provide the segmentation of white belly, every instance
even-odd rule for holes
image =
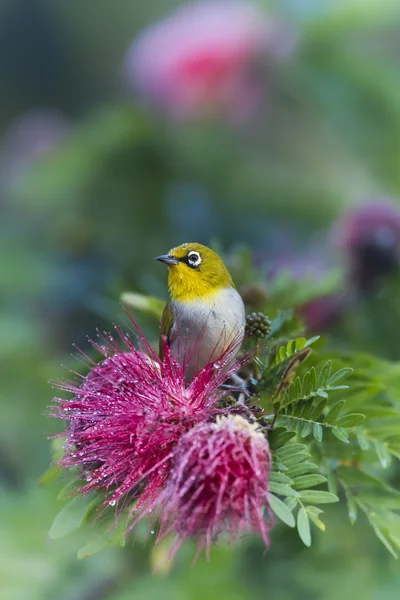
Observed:
[[[233,288],[227,288],[218,292],[213,298],[212,302],[200,300],[190,303],[172,302],[171,306],[174,314],[174,324],[171,331],[170,344],[173,353],[180,363],[185,366],[186,377],[189,381],[198,371],[211,361],[216,361],[229,349],[229,360],[232,362],[240,348],[244,336],[245,322],[245,314],[243,302],[237,291]]]

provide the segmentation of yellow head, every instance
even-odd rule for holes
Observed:
[[[155,259],[166,263],[169,269],[168,278],[168,285],[172,299],[187,302],[194,301],[200,298],[211,300],[214,293],[223,288],[234,287],[231,277],[220,257],[213,251],[206,246],[196,243],[186,243],[172,249],[167,255],[160,256]]]

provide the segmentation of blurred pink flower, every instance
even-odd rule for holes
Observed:
[[[366,291],[372,288],[382,278],[394,272],[400,266],[400,206],[387,198],[378,197],[369,200],[365,203],[355,207],[345,214],[338,224],[335,231],[335,240],[337,245],[342,251],[347,264],[350,280],[360,291]]]
[[[314,298],[298,308],[297,312],[302,319],[308,332],[316,333],[320,333],[330,329],[339,323],[349,305],[349,301],[347,295],[342,292],[328,294]]]
[[[80,492],[86,493],[93,489],[106,491],[106,502],[113,506],[124,496],[128,501],[140,493],[140,498],[135,509],[140,518],[144,511],[155,505],[169,475],[174,448],[182,436],[189,429],[200,422],[206,422],[222,412],[217,406],[219,399],[227,393],[219,388],[233,371],[214,368],[214,364],[210,363],[199,372],[189,385],[185,384],[184,369],[179,365],[166,344],[162,362],[133,322],[146,352],[136,349],[129,336],[117,328],[121,341],[116,341],[109,335],[103,334],[101,344],[91,344],[107,358],[98,364],[85,357],[91,365],[90,373],[76,382],[59,384],[60,388],[74,395],[70,400],[56,398],[57,406],[53,410],[53,416],[69,421],[66,431],[61,435],[66,438],[64,457],[60,465],[67,467],[79,467],[84,480]],[[218,362],[224,364],[224,356]]]
[[[296,307],[296,313],[301,317],[308,332],[319,333],[330,329],[339,323],[349,305],[349,295],[346,290],[327,293],[322,293],[317,289],[332,270],[334,254],[330,236],[326,236],[303,250],[275,256],[271,259],[268,273],[270,278],[274,279],[288,277],[291,281],[300,283],[309,291],[315,290],[315,295]]]
[[[70,120],[62,113],[56,109],[42,108],[28,111],[14,121],[8,128],[0,141],[0,177],[2,187],[12,187],[36,160],[42,156],[48,154],[58,146],[71,130],[72,126]]]
[[[269,544],[269,531],[273,523],[268,501],[269,479],[272,461],[269,445],[258,424],[248,422],[242,416],[220,416],[215,423],[203,423],[194,427],[183,436],[174,451],[174,460],[171,472],[162,500],[164,513],[162,517],[160,537],[171,531],[176,531],[177,537],[175,552],[186,538],[194,538],[198,540],[200,552],[204,546],[208,554],[212,542],[225,531],[233,538],[245,533],[258,532],[265,543]]]
[[[145,101],[177,119],[200,117],[216,111],[225,111],[230,119],[240,119],[249,115],[258,104],[262,94],[262,82],[253,69],[261,59],[265,61],[266,53],[284,54],[292,47],[293,36],[274,20],[268,19],[259,7],[243,0],[205,0],[182,6],[168,18],[150,27],[132,44],[126,56],[124,68],[125,79],[128,87],[138,92]]]

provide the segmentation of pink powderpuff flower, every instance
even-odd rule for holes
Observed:
[[[268,276],[274,280],[285,276],[296,282],[303,283],[306,290],[318,287],[332,269],[332,247],[324,239],[325,246],[319,241],[302,252],[292,253],[274,256],[271,262]],[[349,305],[350,299],[346,291],[335,292],[319,295],[307,300],[297,307],[296,313],[303,319],[307,332],[318,333],[329,330],[339,323]]]
[[[82,353],[91,364],[91,371],[77,383],[60,383],[60,388],[73,394],[71,399],[56,399],[57,405],[52,414],[69,422],[65,431],[61,436],[66,437],[65,454],[60,464],[66,467],[78,467],[85,482],[79,490],[84,494],[92,490],[102,490],[106,492],[106,502],[114,506],[123,496],[126,502],[140,496],[135,511],[139,516],[152,508],[169,475],[174,448],[184,433],[196,424],[215,418],[221,411],[218,407],[218,402],[226,392],[220,389],[221,384],[239,367],[225,365],[225,356],[220,357],[217,369],[212,362],[202,369],[189,384],[185,384],[184,369],[176,360],[165,343],[162,362],[133,322],[139,334],[144,351],[136,349],[129,336],[116,327],[120,340],[116,341],[110,334],[101,335],[101,344],[91,342],[106,358],[97,365]]]
[[[316,297],[297,308],[297,312],[304,322],[307,331],[311,333],[316,333],[329,330],[340,322],[345,312],[349,305],[349,296],[342,292],[336,292]]]
[[[208,554],[212,542],[225,531],[233,538],[245,533],[258,532],[267,546],[269,543],[269,531],[273,523],[268,501],[269,479],[272,461],[268,442],[257,423],[250,423],[239,415],[221,416],[213,423],[202,423],[194,427],[183,436],[174,450],[174,460],[167,486],[161,498],[163,513],[162,512],[159,538],[173,531],[177,533],[176,551],[185,539],[194,538],[198,540],[200,552],[204,546]]]
[[[292,47],[292,36],[280,23],[268,18],[257,6],[243,0],[206,0],[182,6],[168,18],[150,27],[130,46],[124,64],[124,78],[128,88],[138,92],[144,101],[154,106],[173,118],[184,119],[200,117],[218,111],[226,111],[229,118],[236,120],[248,116],[259,103],[263,86],[255,67],[267,53],[284,54]]]
[[[341,249],[347,262],[350,280],[361,292],[371,290],[380,279],[391,274],[398,269],[400,262],[400,206],[386,198],[374,198],[361,205],[355,207],[345,214],[337,226],[334,235],[337,246]]]

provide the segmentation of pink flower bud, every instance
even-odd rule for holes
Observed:
[[[273,523],[268,501],[269,481],[272,460],[268,442],[258,425],[250,423],[240,416],[218,417],[216,422],[199,424],[186,433],[181,439],[174,451],[173,465],[166,489],[162,497],[167,524],[163,533],[175,530],[178,536],[176,550],[185,538],[196,538],[199,543],[199,551],[205,546],[208,554],[212,542],[226,530],[233,539],[243,533],[258,532],[265,543],[269,544],[269,531]]]

